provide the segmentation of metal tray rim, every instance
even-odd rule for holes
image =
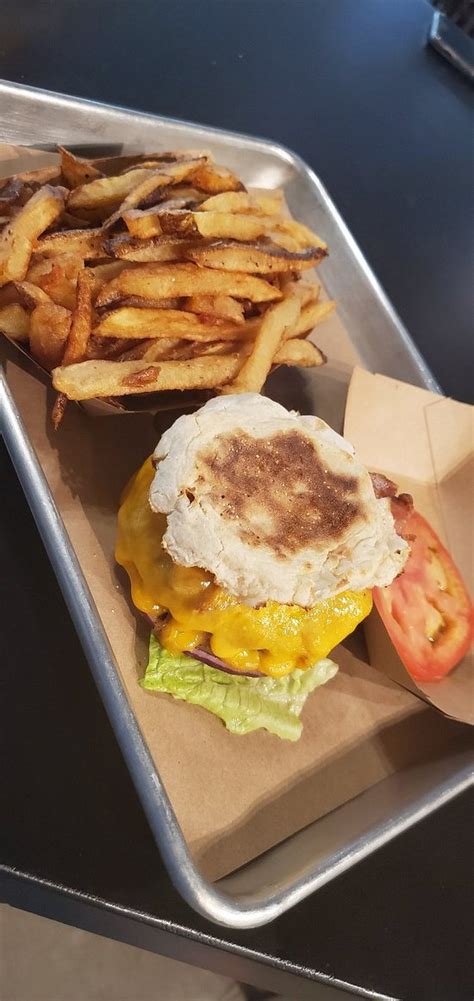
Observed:
[[[463,766],[417,804],[417,808],[409,808],[347,845],[343,855],[331,857],[302,879],[289,879],[282,887],[265,895],[265,889],[248,894],[230,894],[210,883],[199,873],[191,857],[170,802],[143,740],[136,720],[128,704],[109,643],[60,515],[53,501],[46,481],[2,373],[3,432],[6,444],[28,500],[80,638],[100,693],[131,773],[154,836],[174,884],[189,905],[216,924],[237,928],[255,927],[270,921],[356,862],[462,791],[470,783],[470,770]],[[259,149],[263,147],[292,163],[322,193],[372,286],[374,294],[381,300],[404,345],[418,364],[421,378],[427,388],[438,390],[438,386],[329,197],[313,171],[297,155],[273,142],[242,136]],[[118,113],[121,109],[7,83],[0,82],[0,91],[33,92],[52,102],[67,101],[88,109],[92,105]],[[240,138],[236,134],[209,127],[209,132],[229,141]],[[165,123],[189,124],[138,112],[139,117]],[[200,129],[190,123],[190,129]]]

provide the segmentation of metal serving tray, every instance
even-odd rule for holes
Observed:
[[[244,929],[267,923],[462,791],[470,782],[469,754],[457,746],[443,760],[413,767],[388,778],[290,838],[231,875],[212,884],[203,878],[192,860],[174,812],[127,701],[112,652],[76,556],[3,376],[0,383],[3,435],[72,616],[97,685],[171,879],[189,905],[217,924]],[[366,367],[435,391],[439,388],[318,178],[296,154],[271,142],[104,105],[0,81],[0,137],[2,141],[46,148],[60,142],[86,153],[204,146],[237,172],[250,186],[283,187],[292,212],[326,237],[333,253],[325,264],[325,288],[338,301],[339,312]]]

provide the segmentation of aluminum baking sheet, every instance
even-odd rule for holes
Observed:
[[[62,589],[92,671],[170,877],[189,905],[215,923],[236,928],[254,927],[269,922],[463,790],[470,782],[469,754],[457,745],[444,759],[395,774],[298,833],[233,874],[211,885],[194,865],[172,807],[128,704],[111,650],[75,554],[3,375],[1,382],[2,428],[6,443]],[[167,148],[204,147],[239,173],[248,185],[283,188],[291,211],[327,238],[333,254],[325,264],[324,284],[328,294],[337,299],[339,313],[350,329],[354,345],[366,368],[436,391],[440,390],[317,176],[297,155],[271,142],[78,99],[0,81],[0,135],[3,142],[48,148],[60,141],[85,155]]]

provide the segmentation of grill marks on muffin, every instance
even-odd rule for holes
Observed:
[[[270,547],[277,556],[285,558],[311,546],[321,547],[328,543],[337,544],[354,521],[363,517],[356,478],[334,472],[325,466],[324,459],[313,442],[296,430],[280,432],[266,438],[257,438],[241,431],[218,435],[211,448],[199,453],[199,488],[222,517],[236,523],[240,539],[255,547]]]

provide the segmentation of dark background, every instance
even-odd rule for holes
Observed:
[[[424,45],[432,10],[423,0],[183,0],[166,4],[156,0],[4,0],[0,8],[0,75],[11,80],[274,138],[298,151],[321,177],[445,391],[463,400],[472,396],[472,240],[472,130],[469,84]],[[2,825],[2,859],[17,872],[6,884],[6,899],[76,923],[190,960],[301,997],[306,978],[315,976],[410,1001],[464,1001],[471,997],[469,915],[472,909],[471,848],[467,797],[462,797],[269,926],[252,932],[222,931],[201,920],[184,905],[169,884],[14,474],[2,451],[1,603],[4,641],[4,716],[6,821]],[[110,908],[121,908],[120,926],[112,921]],[[268,963],[281,973],[276,984]],[[292,972],[291,990],[284,977]]]

